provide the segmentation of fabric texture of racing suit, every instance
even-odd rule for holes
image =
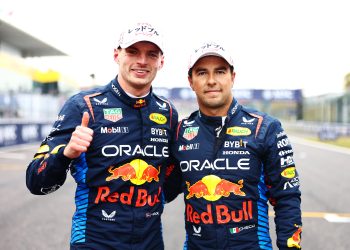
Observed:
[[[293,150],[287,136],[278,120],[266,114],[244,107],[234,99],[225,120],[220,117],[208,117],[197,111],[179,123],[172,148],[172,152],[177,161],[176,166],[165,187],[167,199],[171,200],[176,197],[175,187],[182,177],[181,186],[177,186],[178,191],[184,193],[186,238],[184,249],[231,249],[238,250],[273,249],[269,233],[268,199],[274,208],[277,237],[277,246],[281,249],[299,249],[301,233],[301,194],[299,190],[299,179],[293,158]]]
[[[122,90],[116,79],[105,86],[74,95],[67,101],[60,112],[51,132],[41,145],[27,169],[26,179],[27,187],[33,194],[42,195],[55,191],[65,182],[67,171],[70,171],[77,184],[75,199],[76,210],[72,220],[71,243],[71,249],[164,249],[161,224],[161,215],[163,211],[164,199],[162,187],[169,160],[169,144],[177,123],[178,115],[172,104],[164,98],[156,96],[152,91],[144,98],[131,98]],[[88,126],[94,131],[93,140],[87,152],[72,161],[63,155],[64,146],[68,143],[72,133],[77,125],[81,124],[82,115],[84,111],[89,112],[90,118]]]

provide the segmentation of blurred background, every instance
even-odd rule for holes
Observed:
[[[221,12],[212,11],[210,1],[173,6],[174,13],[160,1],[151,1],[147,4],[140,1],[135,2],[131,12],[125,13],[121,10],[129,8],[127,2],[104,1],[103,5],[95,1],[77,1],[71,5],[64,1],[53,1],[51,5],[41,0],[23,1],[15,0],[11,1],[3,0],[0,4],[0,147],[41,140],[45,137],[60,108],[68,97],[81,90],[108,83],[119,71],[113,60],[113,49],[121,30],[140,20],[149,20],[163,32],[166,40],[165,65],[158,75],[154,84],[154,91],[173,101],[182,117],[189,115],[197,106],[194,93],[189,89],[187,78],[187,58],[197,42],[209,38],[216,41],[224,41],[224,47],[231,51],[235,62],[236,77],[233,93],[240,103],[269,113],[283,121],[286,127],[314,138],[346,145],[350,132],[350,39],[346,32],[350,17],[345,11],[348,6],[346,1],[319,1],[284,3],[270,0],[263,4],[252,0],[252,6],[246,3],[223,1]],[[171,23],[169,19],[181,10],[186,14],[179,22]],[[160,10],[153,12],[156,5]],[[211,18],[202,18],[208,14]]]
[[[291,138],[295,153],[295,161],[301,177],[304,242],[304,249],[350,249],[350,211],[350,192],[348,163],[350,159],[350,39],[348,32],[350,21],[349,9],[350,3],[341,0],[279,1],[275,0],[257,1],[194,1],[184,4],[156,0],[142,1],[96,1],[84,1],[0,0],[0,204],[8,204],[0,207],[0,245],[5,249],[68,249],[70,224],[70,218],[74,210],[74,182],[69,176],[64,189],[44,197],[32,196],[25,187],[25,169],[39,145],[49,132],[63,103],[72,95],[82,90],[106,84],[116,76],[118,69],[113,60],[113,49],[121,30],[141,20],[146,20],[163,30],[166,41],[165,66],[159,73],[153,86],[155,92],[170,99],[178,109],[181,119],[198,108],[194,93],[187,85],[187,58],[194,47],[203,40],[224,41],[223,45],[232,52],[237,73],[233,93],[241,104],[266,112],[280,119]],[[183,204],[180,197],[164,210],[166,249],[181,249],[184,236],[182,216]]]

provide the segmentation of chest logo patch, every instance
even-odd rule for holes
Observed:
[[[232,136],[247,136],[251,134],[251,130],[249,128],[243,127],[235,126],[233,127],[228,127],[226,133],[227,134],[231,135]]]
[[[184,132],[183,137],[184,138],[187,140],[191,140],[197,136],[198,135],[199,127],[187,127]]]
[[[167,118],[163,115],[158,113],[151,113],[149,117],[150,120],[158,124],[165,124],[167,122]]]
[[[110,108],[108,109],[103,109],[104,117],[104,119],[114,122],[115,122],[123,118],[122,109],[120,108]]]

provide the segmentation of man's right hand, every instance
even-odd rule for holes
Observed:
[[[76,127],[75,131],[73,132],[69,142],[65,148],[63,154],[67,157],[71,159],[73,159],[77,158],[82,154],[80,153],[86,152],[93,138],[93,130],[88,127],[89,119],[89,114],[88,112],[84,112],[82,119],[81,125]]]

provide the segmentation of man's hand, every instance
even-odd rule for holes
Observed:
[[[71,138],[69,142],[65,148],[63,154],[67,157],[71,159],[79,158],[78,157],[82,154],[80,153],[86,152],[93,138],[93,130],[89,128],[88,129],[89,116],[88,112],[84,112],[82,119],[81,125],[76,127],[75,131],[72,134]]]

